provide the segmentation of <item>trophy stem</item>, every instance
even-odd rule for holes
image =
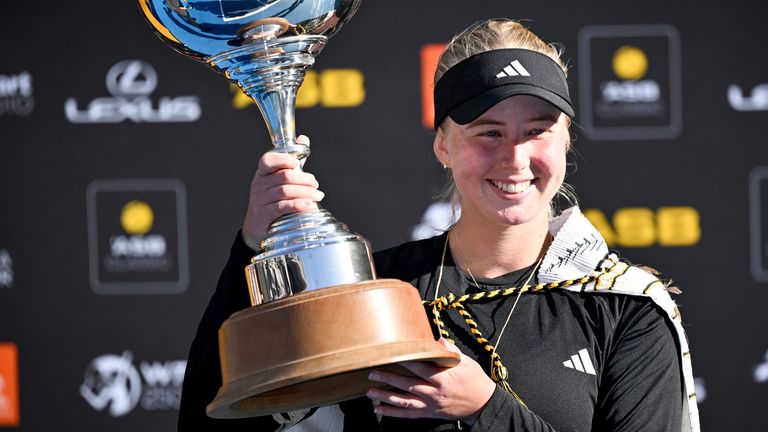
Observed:
[[[299,159],[305,159],[310,153],[309,146],[296,142],[295,121],[295,104],[296,94],[305,76],[307,69],[314,64],[314,58],[325,45],[328,37],[317,35],[303,35],[279,38],[271,32],[275,27],[261,26],[252,30],[241,47],[219,54],[208,59],[210,65],[225,72],[226,76],[233,81],[248,95],[253,99],[259,108],[266,123],[275,151],[294,155]]]

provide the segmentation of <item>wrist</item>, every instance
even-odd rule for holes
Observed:
[[[486,393],[487,395],[484,402],[476,411],[460,420],[467,425],[472,426],[476,422],[480,415],[489,403],[492,398],[497,386],[495,382],[493,382],[489,377],[488,382],[488,388]]]
[[[246,246],[250,248],[251,250],[256,251],[260,249],[260,241],[255,240],[250,237],[246,235],[245,230],[241,230],[241,237]]]

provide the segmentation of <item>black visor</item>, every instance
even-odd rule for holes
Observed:
[[[477,54],[462,61],[450,68],[438,81],[434,90],[435,115],[434,124],[435,130],[449,115],[457,124],[469,124],[499,102],[509,97],[517,95],[530,95],[545,100],[570,117],[575,116],[572,106],[565,74],[557,63],[549,57],[536,51],[524,49],[498,49]]]

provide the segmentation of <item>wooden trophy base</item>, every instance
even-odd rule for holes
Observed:
[[[366,378],[372,369],[387,369],[411,375],[397,363],[405,361],[429,361],[441,367],[452,367],[459,362],[459,355],[446,350],[435,340],[417,290],[409,284],[395,279],[381,279],[326,288],[292,296],[237,312],[224,322],[219,332],[219,344],[223,384],[214,400],[207,408],[208,416],[218,418],[239,418],[266,415],[304,408],[328,405],[361,396],[371,387],[385,387]]]

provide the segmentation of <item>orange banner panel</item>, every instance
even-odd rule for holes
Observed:
[[[441,43],[439,44],[429,44],[423,45],[420,51],[421,75],[422,111],[422,121],[424,126],[429,129],[433,128],[434,117],[433,94],[433,84],[434,76],[437,66],[439,57],[446,45]]]
[[[18,354],[16,345],[11,343],[0,343],[0,426],[18,426],[20,417],[19,412],[18,369]]]

